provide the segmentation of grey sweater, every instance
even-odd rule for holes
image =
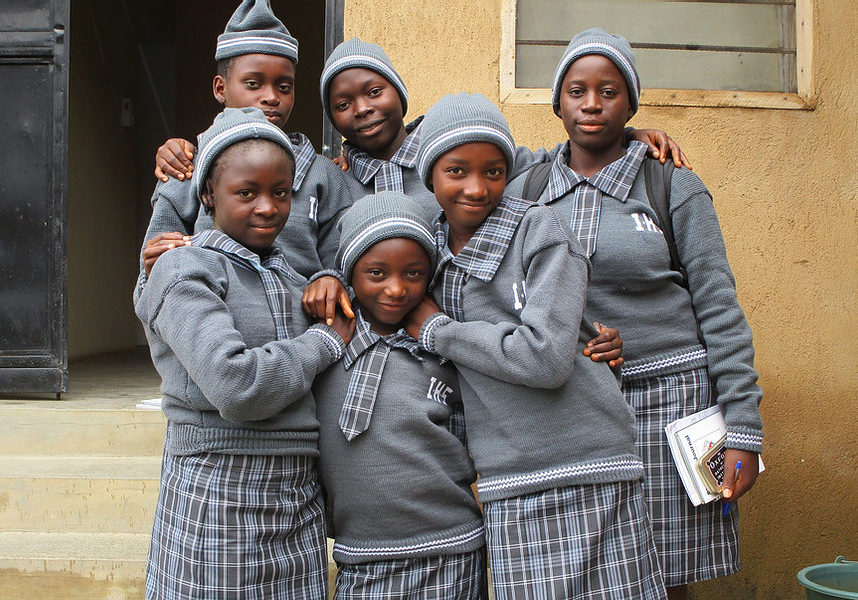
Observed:
[[[503,207],[511,209],[504,218],[515,230],[496,237],[491,245],[471,240],[467,246],[491,247],[491,255],[470,265],[460,298],[465,322],[455,321],[440,312],[426,321],[421,329],[420,342],[428,350],[453,360],[458,367],[467,420],[469,446],[479,475],[477,486],[481,501],[497,500],[562,486],[641,479],[643,465],[635,453],[634,413],[622,396],[616,377],[605,363],[596,363],[581,354],[585,343],[596,333],[592,326],[582,322],[589,264],[565,223],[553,209],[506,197],[481,228],[496,226],[491,222]],[[443,309],[449,302],[449,290],[444,290],[444,271],[452,268],[448,255],[442,259],[433,294]],[[436,230],[441,248],[446,248],[447,239],[442,225]],[[464,256],[465,249],[454,260]]]
[[[404,349],[393,347],[390,351],[379,386],[369,428],[350,442],[343,435],[338,422],[355,365],[346,371],[341,360],[318,377],[314,386],[320,430],[320,474],[327,493],[328,525],[335,540],[333,555],[337,562],[350,564],[381,560],[465,553],[484,545],[482,516],[470,488],[476,474],[466,447],[450,430],[451,418],[461,417],[462,406],[455,370],[450,363],[440,364],[438,358],[427,353],[421,362]]]
[[[275,243],[295,270],[306,278],[322,269],[333,267],[339,240],[337,225],[339,217],[352,204],[352,196],[342,171],[327,158],[316,154],[305,170],[297,170],[289,219]],[[206,214],[197,197],[193,194],[190,181],[179,181],[172,178],[167,182],[157,182],[152,198],[153,212],[144,239],[144,244],[159,234],[176,231],[189,235],[212,228],[212,217]],[[312,145],[304,134],[292,133],[290,137],[298,154],[312,152]],[[141,264],[136,296],[147,281]]]
[[[146,332],[154,364],[162,379],[162,408],[168,420],[166,451],[180,455],[210,452],[237,454],[317,454],[318,425],[311,388],[315,376],[339,359],[344,348],[341,338],[327,325],[309,326],[299,303],[305,280],[297,272],[281,279],[289,291],[292,305],[291,339],[276,341],[274,322],[259,274],[232,263],[224,254],[210,249],[190,246],[167,252],[157,261],[135,307]]]
[[[625,201],[606,196],[602,201],[596,252],[591,256],[592,272],[588,294],[587,319],[599,321],[618,328],[624,341],[623,379],[647,377],[706,365],[728,427],[728,447],[758,452],[762,450],[762,423],[758,407],[762,394],[753,365],[754,355],[751,332],[736,296],[735,281],[727,261],[726,251],[711,196],[699,178],[687,169],[675,169],[671,182],[670,208],[679,258],[688,273],[689,290],[681,287],[679,274],[672,269],[664,234],[654,225],[658,220],[647,199],[644,175],[641,168]],[[570,215],[573,192],[558,199],[549,199],[547,188],[539,202],[547,202],[563,215]],[[706,345],[705,350],[698,341],[695,310]],[[523,176],[509,186],[513,193],[523,185]]]

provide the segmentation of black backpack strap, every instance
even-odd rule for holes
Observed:
[[[543,162],[531,168],[526,178],[522,194],[522,198],[534,202],[538,200],[546,188],[548,184],[552,162]]]
[[[669,208],[670,182],[675,167],[672,161],[668,160],[663,164],[656,159],[646,158],[644,162],[644,170],[646,189],[649,202],[657,217],[659,226],[663,232],[669,251],[672,269],[680,273],[682,277],[682,286],[688,289],[687,271],[681,263],[678,256]]]
[[[669,203],[671,179],[675,166],[670,159],[663,164],[653,158],[644,158],[644,173],[647,195],[651,206],[656,214],[659,226],[662,230],[669,250],[672,269],[679,272],[682,278],[681,285],[687,290],[689,289],[687,271],[680,261],[676,244],[669,208]],[[705,342],[696,312],[692,306],[697,326],[697,336],[700,343],[705,347]]]

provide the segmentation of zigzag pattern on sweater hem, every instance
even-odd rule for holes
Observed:
[[[442,550],[457,549],[483,537],[485,532],[483,525],[459,535],[418,543],[395,546],[361,547],[334,542],[333,553],[353,558],[364,557],[392,557],[419,554],[443,554]]]
[[[647,362],[624,366],[622,368],[622,376],[625,378],[638,377],[657,374],[655,373],[673,371],[677,367],[688,368],[689,363],[694,363],[701,362],[701,366],[705,365],[705,361],[707,356],[705,349],[702,347],[691,351],[664,357],[654,361]]]
[[[643,475],[643,464],[640,459],[632,458],[623,458],[605,461],[581,464],[514,476],[481,479],[477,481],[477,490],[482,499],[483,494],[495,495],[500,492],[516,490],[526,490],[531,491],[553,487],[551,483],[579,481],[589,483],[601,481],[633,479]]]

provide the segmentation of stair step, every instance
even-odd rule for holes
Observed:
[[[19,531],[105,532],[150,534],[159,486],[160,457],[92,457],[0,456],[0,530]]]
[[[149,534],[0,532],[0,597],[12,599],[37,599],[91,600],[95,598],[114,599],[143,597],[146,558],[150,538]]]
[[[78,456],[82,455],[101,456],[161,456],[166,428],[166,421],[161,411],[136,409],[128,401],[107,403],[103,401],[75,402],[66,401],[32,402],[18,402],[2,401],[0,405],[0,455],[11,455]]]

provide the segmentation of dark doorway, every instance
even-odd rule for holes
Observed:
[[[150,198],[155,182],[153,174],[155,149],[169,137],[183,137],[195,143],[197,134],[208,126],[221,107],[212,96],[211,83],[216,67],[214,56],[215,43],[239,0],[146,0],[73,0],[71,4],[71,31],[69,147],[69,249],[69,357],[73,360],[132,348],[146,342],[138,328],[129,300],[137,275],[140,243],[151,213]],[[328,37],[336,42],[342,36],[341,1],[303,2],[296,0],[271,0],[272,8],[300,43],[295,105],[287,130],[305,132],[320,151],[323,144],[322,114],[318,94],[318,85]]]

